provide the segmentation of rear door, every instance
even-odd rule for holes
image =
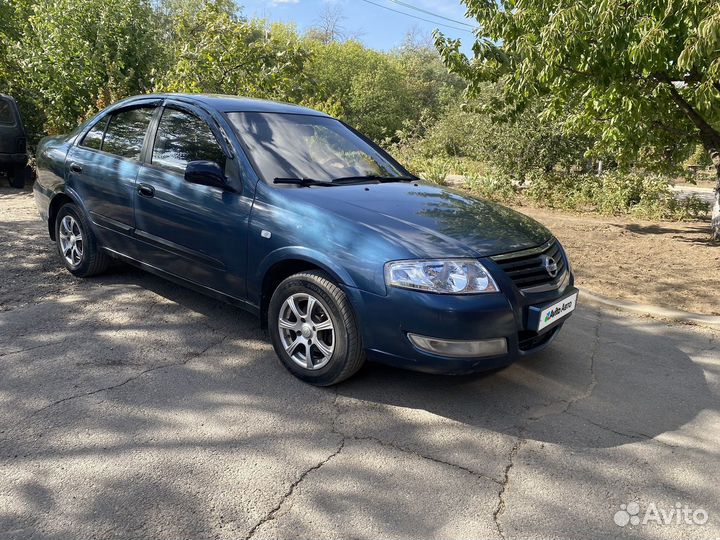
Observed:
[[[242,186],[234,160],[227,157],[219,144],[219,133],[211,128],[212,120],[206,113],[186,104],[167,104],[159,116],[153,142],[148,149],[148,157],[138,176],[135,205],[135,233],[139,241],[143,243],[143,260],[163,270],[214,290],[242,299],[245,294],[245,273],[247,224],[253,199],[245,194],[187,182],[184,177],[186,166],[191,161],[204,160],[216,162],[223,168],[232,186]]]
[[[103,244],[109,248],[131,256],[135,253],[131,233],[134,225],[134,198],[136,178],[141,166],[141,158],[149,125],[156,108],[154,104],[142,104],[114,111],[100,118],[76,145],[70,149],[66,161],[67,187],[75,191],[78,195],[96,228]]]

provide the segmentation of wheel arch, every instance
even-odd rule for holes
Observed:
[[[64,192],[60,192],[52,197],[48,209],[48,229],[50,237],[54,242],[56,240],[55,227],[55,223],[57,215],[61,207],[67,203],[71,203],[75,204],[75,200],[66,193]]]
[[[306,253],[293,252],[286,253],[282,256],[275,256],[263,266],[264,270],[260,273],[261,277],[259,290],[260,296],[259,300],[261,321],[263,329],[267,324],[267,310],[273,293],[279,284],[288,277],[301,272],[313,270],[321,271],[327,274],[336,285],[352,285],[352,280],[347,273],[319,257],[314,257]]]

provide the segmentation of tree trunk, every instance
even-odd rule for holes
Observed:
[[[715,194],[712,215],[712,238],[716,241],[720,241],[720,133],[703,118],[681,95],[673,83],[669,78],[663,78],[662,81],[667,83],[672,98],[678,106],[694,124],[699,131],[700,138],[705,148],[708,152],[716,169],[716,179]]]
[[[720,241],[720,153],[718,150],[711,152],[711,158],[716,169],[716,179],[714,203],[712,213],[712,233],[714,241]]]

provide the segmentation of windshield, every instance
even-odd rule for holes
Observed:
[[[375,176],[391,178],[406,176],[406,172],[386,158],[374,148],[340,122],[332,118],[319,116],[277,113],[238,112],[227,115],[245,146],[260,175],[269,183],[278,178],[310,179],[322,182],[330,182],[338,178]]]

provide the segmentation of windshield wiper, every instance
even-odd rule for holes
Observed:
[[[325,181],[321,181],[310,178],[275,178],[273,182],[275,184],[290,184],[297,185],[301,187],[316,186],[330,186],[334,185],[330,182]]]
[[[407,182],[418,181],[419,178],[412,176],[391,176],[369,175],[362,176],[351,176],[336,178],[331,181],[335,183],[370,182],[388,183],[399,182]]]
[[[381,183],[404,182],[410,182],[420,180],[416,177],[410,176],[387,177],[376,175],[367,175],[363,176],[351,176],[336,178],[331,181],[322,181],[311,178],[296,178],[290,177],[286,178],[280,177],[274,179],[273,183],[278,184],[291,184],[303,187],[314,186],[323,186],[328,187],[358,183],[377,182]]]

